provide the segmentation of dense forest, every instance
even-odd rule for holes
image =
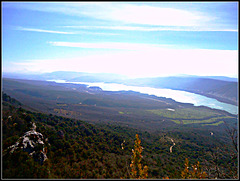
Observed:
[[[238,179],[238,153],[236,139],[230,135],[236,135],[236,129],[231,127],[227,127],[225,136],[218,137],[207,129],[190,128],[186,129],[169,129],[153,132],[108,123],[104,124],[100,123],[91,124],[81,120],[48,114],[41,113],[23,108],[23,104],[2,92],[2,174],[3,178],[50,178],[54,179],[63,178],[92,178],[96,179],[111,178],[115,179],[124,178],[156,178],[160,179],[165,178],[179,179],[192,178],[229,178]],[[36,144],[34,148],[34,152],[44,152],[47,158],[44,162],[40,162],[21,147],[11,151],[12,145],[19,141],[25,133],[32,129],[33,124],[36,125],[36,132],[43,135],[44,144],[41,148]]]

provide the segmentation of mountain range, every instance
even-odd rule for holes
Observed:
[[[137,78],[132,79],[118,74],[98,73],[85,73],[81,72],[59,71],[56,72],[39,74],[29,74],[7,73],[3,73],[3,77],[8,78],[12,78],[34,80],[64,80],[67,82],[97,82],[112,83],[116,83],[134,86],[145,86],[157,88],[165,88],[177,90],[181,90],[202,95],[207,97],[214,98],[221,102],[227,103],[229,104],[238,105],[238,78],[233,78],[221,76],[198,76],[186,75],[163,77]]]

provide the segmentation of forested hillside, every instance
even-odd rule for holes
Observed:
[[[135,136],[138,134],[143,148],[141,155],[143,156],[141,162],[142,166],[147,166],[147,178],[191,178],[204,176],[207,178],[237,178],[237,160],[236,153],[230,139],[226,133],[222,137],[217,131],[213,134],[207,129],[199,129],[195,128],[187,129],[177,129],[154,132],[142,131],[141,130],[112,124],[90,124],[80,120],[67,118],[50,114],[45,114],[38,112],[32,112],[21,107],[22,104],[16,100],[3,93],[2,127],[2,133],[3,159],[2,168],[3,178],[130,178],[132,170],[130,166],[133,154],[132,149],[136,150]],[[20,148],[11,153],[9,147],[15,144],[24,133],[30,130],[33,123],[36,125],[36,131],[44,136],[45,151],[47,158],[42,165],[27,153]],[[193,165],[202,170],[195,174],[190,167],[188,173],[186,165],[189,160],[189,165]]]

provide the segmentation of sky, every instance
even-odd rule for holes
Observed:
[[[7,73],[44,73],[58,71],[67,71],[97,73],[113,73],[125,75],[132,77],[152,77],[178,75],[219,76],[238,77],[238,1],[190,2],[191,1],[176,2],[87,2],[28,2],[7,2],[1,1],[2,7],[2,71]]]

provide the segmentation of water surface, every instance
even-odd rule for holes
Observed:
[[[224,110],[232,114],[238,114],[238,106],[233,105],[225,103],[223,103],[215,99],[211,98],[201,95],[184,91],[168,89],[147,87],[134,86],[130,86],[121,84],[113,83],[106,83],[100,82],[96,83],[86,82],[67,82],[64,80],[52,80],[50,81],[55,81],[57,83],[67,83],[80,84],[84,84],[90,86],[97,86],[106,91],[134,91],[146,94],[153,95],[160,97],[172,98],[174,100],[178,102],[187,103],[191,103],[195,105],[196,106],[206,106],[212,108],[223,110]]]

